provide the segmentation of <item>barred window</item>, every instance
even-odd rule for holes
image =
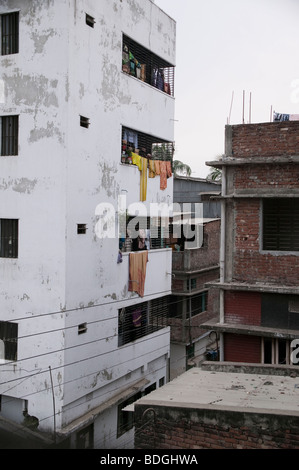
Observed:
[[[119,241],[119,249],[123,252],[138,251],[160,249],[169,247],[169,227],[167,218],[155,217],[133,217],[128,216],[126,222],[126,234],[121,235]]]
[[[0,219],[0,257],[5,258],[18,258],[18,219]]]
[[[3,156],[18,155],[18,116],[12,115],[14,116],[4,116],[0,117],[0,129],[1,137],[0,144],[1,146],[0,151],[0,155]]]
[[[2,14],[1,17],[1,55],[5,55],[14,54],[19,52],[19,12],[12,12],[14,13]]]
[[[0,357],[0,359],[15,361],[17,360],[17,346],[18,326],[16,323],[0,321],[0,340],[4,345],[4,349],[3,353],[4,357]]]
[[[157,160],[172,161],[174,152],[174,143],[125,127],[122,127],[122,138],[121,147],[122,157],[121,159],[122,163],[132,164],[132,152],[149,159]]]
[[[144,302],[120,309],[118,313],[118,346],[121,346],[136,340],[152,333],[166,327],[167,323],[167,304],[166,297],[162,297],[148,302]]]
[[[126,73],[137,78],[166,93],[174,97],[174,66],[142,46],[127,36],[123,35],[122,69]]]
[[[279,198],[275,199],[263,200],[263,249],[273,251],[299,251],[299,204],[297,198]]]

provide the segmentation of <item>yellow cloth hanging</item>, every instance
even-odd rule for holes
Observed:
[[[140,171],[141,169],[141,158],[143,158],[139,155],[133,152],[132,153],[132,163],[136,165],[139,169]]]
[[[146,200],[147,190],[147,170],[148,162],[147,158],[143,157],[139,157],[141,158],[141,166],[140,171],[141,169],[140,178],[140,201],[144,201]]]
[[[155,165],[155,164],[154,160],[149,160],[149,175],[148,173],[149,178],[154,178],[156,174]]]

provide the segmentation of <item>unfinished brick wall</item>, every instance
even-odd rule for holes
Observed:
[[[145,413],[149,406],[136,404],[135,417],[136,421],[135,430],[135,449],[271,449],[299,449],[299,418],[291,416],[270,414],[241,412],[224,410],[204,409],[186,409],[175,407],[151,406],[151,413]]]
[[[263,156],[270,157],[274,156],[297,155],[299,154],[299,121],[293,121],[291,122],[263,123],[259,124],[251,124],[230,126],[231,137],[232,155],[235,157],[241,158]]]
[[[261,201],[258,199],[243,199],[235,202],[235,232],[234,247],[233,270],[232,276],[233,280],[245,282],[264,282],[276,284],[284,284],[294,286],[298,285],[299,271],[299,256],[289,253],[277,255],[275,252],[262,252],[260,240],[261,233],[260,229],[261,219]],[[299,179],[297,184],[299,185]]]
[[[241,324],[250,325],[254,325],[259,326],[261,323],[261,294],[256,292],[242,292],[227,291],[225,294],[225,323]]]

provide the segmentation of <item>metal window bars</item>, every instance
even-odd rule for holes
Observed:
[[[0,219],[0,257],[9,258],[18,258],[18,219]]]
[[[122,163],[132,164],[132,153],[135,153],[150,160],[157,160],[172,161],[174,153],[174,142],[170,142],[160,138],[143,133],[127,127],[122,126],[121,159]]]
[[[123,72],[135,77],[168,94],[174,97],[174,73],[175,67],[168,62],[142,46],[127,36],[123,34],[122,66]]]
[[[5,156],[18,155],[18,116],[0,116],[1,142],[1,156]]]
[[[19,52],[19,12],[12,12],[14,13],[2,14],[1,17],[1,55],[5,55],[14,54]]]

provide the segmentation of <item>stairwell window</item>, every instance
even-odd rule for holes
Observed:
[[[18,258],[18,219],[0,219],[0,257],[5,258]]]
[[[298,198],[275,198],[273,199],[265,199],[263,202],[263,217],[262,221],[263,225],[263,229],[262,246],[263,250],[272,251],[299,251],[299,203]]]
[[[16,114],[11,116],[4,116],[0,117],[0,132],[1,136],[0,145],[0,156],[7,156],[18,155],[18,148],[19,118]]]
[[[1,21],[0,25],[1,31],[1,55],[15,54],[19,52],[19,12],[14,12],[0,15],[1,17]]]

